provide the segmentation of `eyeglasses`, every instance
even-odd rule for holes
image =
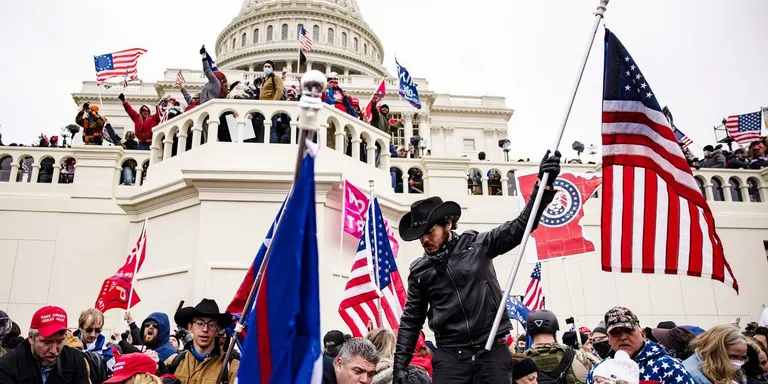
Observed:
[[[201,320],[197,320],[193,321],[193,324],[199,328],[203,329],[206,326],[211,329],[218,327],[218,323],[214,320],[205,321]]]
[[[160,329],[158,323],[154,322],[148,322],[143,324],[143,327],[148,328]]]
[[[102,332],[102,328],[85,328],[84,331],[87,334],[94,333],[99,334]]]

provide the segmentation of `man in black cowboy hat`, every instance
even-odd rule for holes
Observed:
[[[194,307],[185,307],[176,312],[174,319],[179,327],[188,329],[193,337],[192,347],[166,360],[166,364],[171,372],[183,383],[215,382],[220,372],[224,359],[224,354],[219,345],[219,337],[222,331],[232,324],[232,316],[228,313],[221,313],[217,304],[214,300],[204,299]],[[228,383],[234,383],[239,365],[238,361],[233,359],[229,365],[227,376]]]
[[[408,282],[408,296],[399,327],[394,364],[394,384],[402,384],[406,379],[406,372],[425,318],[429,318],[429,326],[435,334],[438,349],[433,357],[433,380],[440,383],[509,383],[512,361],[505,342],[512,327],[505,311],[496,335],[497,339],[490,352],[481,353],[491,330],[498,306],[503,302],[502,293],[492,261],[495,257],[510,251],[520,243],[528,220],[533,214],[533,198],[516,219],[505,223],[487,232],[481,233],[470,230],[459,235],[456,231],[461,209],[457,203],[450,201],[443,202],[438,196],[412,203],[411,211],[402,218],[399,225],[400,236],[406,241],[419,240],[426,254],[411,264]],[[540,206],[533,219],[535,229],[543,211],[556,195],[552,185],[560,171],[560,152],[550,157],[548,151],[540,165],[539,180],[546,173],[550,175]],[[537,195],[538,182],[531,195]]]

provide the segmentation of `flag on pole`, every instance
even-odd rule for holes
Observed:
[[[530,277],[531,279],[525,293],[523,303],[531,312],[544,309],[544,303],[541,276],[541,263],[537,262]]]
[[[344,217],[343,231],[359,239],[363,233],[370,201],[368,196],[361,190],[346,179],[343,183],[344,193],[343,213]],[[395,236],[395,234],[388,221],[384,219],[386,233],[394,256],[398,258],[399,247],[399,243]]]
[[[739,115],[732,115],[727,118],[725,124],[728,133],[731,138],[738,143],[747,144],[760,140],[761,130],[761,112],[757,112]]]
[[[689,147],[689,146],[693,144],[693,141],[684,134],[683,132],[676,128],[674,128],[673,132],[678,143],[682,144],[682,148],[685,149]]]
[[[514,297],[515,296],[510,295],[507,301],[506,306],[508,313],[509,318],[517,320],[521,324],[524,330],[526,329],[527,323],[527,318],[530,312],[531,312],[529,308],[524,305],[521,301]]]
[[[214,61],[208,53],[206,52],[205,54],[206,60],[208,63],[212,71],[217,71],[219,70]]]
[[[250,331],[245,343],[237,378],[240,384],[283,383],[305,383],[320,384],[322,374],[322,349],[321,345],[318,253],[315,205],[315,162],[316,144],[308,142],[309,154],[305,155],[291,194],[285,203],[283,212],[271,243],[273,257],[270,257],[254,306],[247,318],[246,327]]]
[[[343,320],[349,326],[354,337],[362,337],[367,333],[369,321],[374,328],[384,328],[396,331],[399,327],[399,322],[406,299],[406,293],[390,246],[388,241],[382,213],[376,197],[369,206],[365,228],[360,238],[359,244],[349,279],[346,285],[344,298],[339,307],[339,312]],[[379,300],[384,315],[379,323]]]
[[[146,246],[147,236],[145,223],[135,246],[127,256],[125,263],[115,274],[105,280],[94,307],[102,312],[115,308],[128,310],[141,301],[134,289],[132,297],[130,293],[134,288],[134,271],[138,271],[141,267],[145,259],[146,253]]]
[[[101,85],[105,81],[111,78],[123,76],[130,77],[130,79],[136,78],[138,71],[137,69],[139,57],[148,51],[146,49],[136,48],[94,56],[94,61],[97,77],[97,85]]]
[[[312,39],[305,28],[301,25],[300,35],[299,39],[301,47],[301,50],[307,52],[311,51],[313,47],[313,43]]]
[[[421,105],[417,89],[417,85],[413,80],[406,68],[401,66],[395,58],[398,71],[399,83],[399,94],[415,108],[417,109],[421,109]]]
[[[531,263],[587,254],[595,251],[595,245],[584,235],[582,221],[584,214],[584,206],[588,200],[600,186],[602,179],[599,174],[585,174],[564,170],[554,182],[553,187],[557,192],[554,198],[544,211],[537,230],[530,235],[536,240],[526,248],[526,257]],[[537,174],[538,170],[530,172],[523,172],[517,177],[518,189],[523,197],[520,201],[521,211],[532,198],[533,187],[538,180]]]
[[[372,110],[372,103],[375,99],[378,106],[380,107],[380,102],[382,99],[382,97],[377,97],[377,95],[386,95],[386,88],[385,81],[383,78],[377,89],[371,97],[368,103],[365,108],[364,112],[364,116],[366,120],[366,122],[370,123],[373,117]]]
[[[183,75],[181,70],[179,70],[176,77],[175,82],[173,87],[175,88],[179,88],[184,81],[185,83],[185,79]]]
[[[674,134],[646,79],[631,56],[615,35],[606,29],[605,36],[604,91],[602,120],[603,160],[603,186],[601,232],[602,240],[602,270],[628,273],[675,274],[709,278],[731,285],[738,293],[738,284],[724,255],[721,241],[716,233],[713,215],[698,186]]]

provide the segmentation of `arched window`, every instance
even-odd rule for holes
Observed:
[[[37,183],[52,183],[52,179],[54,170],[54,165],[55,161],[52,157],[47,157],[42,159],[40,163],[40,167],[38,172],[38,176]]]
[[[365,42],[363,46],[364,48],[364,55],[368,55],[367,43],[366,45]]]
[[[331,28],[328,29],[327,38],[327,42],[330,44],[334,44],[335,40],[334,42],[335,35],[334,37],[334,30]]]
[[[713,195],[713,200],[716,201],[724,201],[724,197],[722,185],[721,181],[718,178],[714,177],[711,179]]]
[[[395,193],[403,193],[402,172],[399,168],[395,167],[390,167],[390,173],[391,179],[393,190],[394,188]]]
[[[473,168],[468,171],[467,175],[468,193],[471,195],[483,195],[482,184],[482,173],[479,169]]]
[[[408,170],[408,193],[420,194],[424,194],[423,175],[421,169],[413,167]]]
[[[10,180],[10,176],[13,160],[11,156],[5,156],[0,159],[0,182],[7,182]]]
[[[304,24],[299,23],[297,26],[297,40],[300,35],[301,37],[301,31],[304,26],[302,25]]]
[[[245,47],[247,42],[247,36],[245,32],[244,32],[241,37],[241,47]]]
[[[75,173],[76,169],[76,161],[73,157],[68,157],[60,160],[60,174],[58,182],[60,184],[70,184],[74,182]]]
[[[341,37],[342,41],[341,42],[342,47],[347,48],[347,36],[346,32],[342,32]]]
[[[281,28],[281,40],[288,40],[288,24],[283,24]]]
[[[266,39],[268,41],[272,41],[273,39],[273,26],[268,26],[267,30],[267,34]]]
[[[25,156],[20,159],[18,164],[19,166],[16,182],[31,182],[31,177],[33,170],[34,159],[30,156]]]
[[[743,202],[740,183],[738,179],[732,176],[729,180],[729,187],[733,203],[734,202]]]
[[[516,184],[515,171],[511,170],[507,172],[507,183],[508,195],[511,196],[516,196],[517,194]]]
[[[502,186],[501,175],[500,171],[495,169],[491,169],[488,173],[488,194],[491,196],[502,196]]]
[[[704,183],[703,179],[699,176],[695,176],[694,178],[699,188],[700,192],[705,198],[706,199],[707,197],[705,192]]]
[[[320,40],[320,28],[318,25],[314,25],[313,28],[313,41],[315,42],[319,42]]]
[[[749,198],[750,202],[761,202],[760,194],[759,191],[758,186],[758,182],[756,178],[749,178],[747,181],[748,190]]]
[[[358,40],[355,36],[355,38],[353,38],[353,48],[355,52],[359,51],[359,47]]]
[[[260,31],[257,27],[254,31],[253,36],[253,44],[257,44],[259,40]]]
[[[236,47],[236,38],[233,38],[232,43],[232,49],[234,50]]]

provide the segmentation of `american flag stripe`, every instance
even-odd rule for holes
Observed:
[[[300,41],[301,49],[306,52],[308,52],[312,50],[313,46],[313,42],[306,29],[302,26],[299,39]]]
[[[181,70],[177,72],[177,74],[174,85],[174,87],[180,87],[181,85],[185,80]]]
[[[679,137],[660,108],[645,79],[625,49],[612,33],[606,30],[606,42],[602,136],[603,142],[603,188],[601,237],[602,241],[601,261],[603,270],[630,273],[676,274],[710,278],[730,284],[738,291],[738,285],[724,256],[721,242],[715,231],[713,215],[693,176],[678,143]]]
[[[541,263],[537,262],[531,275],[531,279],[525,293],[523,301],[524,305],[531,311],[535,311],[544,308],[542,283],[541,280]]]
[[[760,140],[761,129],[760,124],[760,112],[758,112],[740,115],[734,115],[727,117],[725,126],[731,138],[738,143],[750,143],[754,141]]]
[[[137,67],[139,57],[148,51],[146,49],[136,48],[115,52],[95,57],[97,61],[97,83],[99,85],[108,79],[116,77],[127,76],[130,80],[136,77],[138,72]],[[112,65],[99,68],[98,61],[99,58],[105,58],[108,57],[111,64]]]

